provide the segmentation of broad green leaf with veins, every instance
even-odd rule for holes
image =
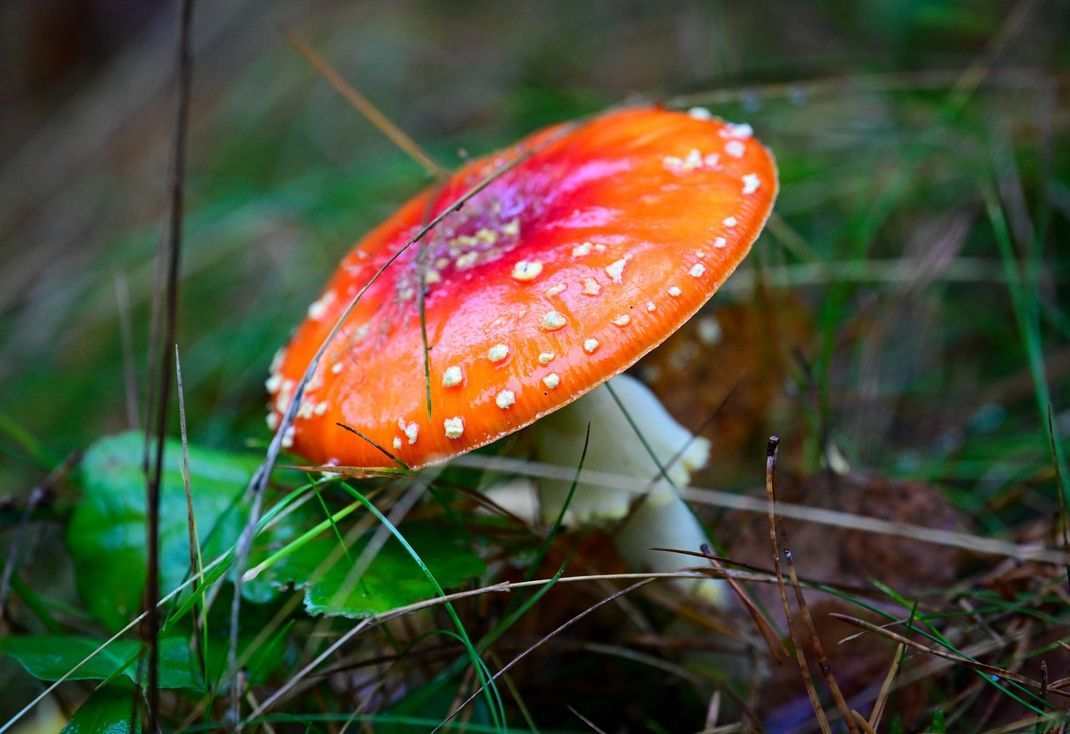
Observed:
[[[0,654],[12,657],[34,677],[47,681],[59,680],[103,644],[102,639],[53,635],[15,636],[0,640]],[[137,656],[141,647],[137,641],[117,639],[68,676],[67,680],[106,680],[121,670],[123,676],[134,682],[137,672]],[[203,686],[191,660],[186,637],[169,637],[160,641],[160,687],[165,688],[201,689]]]
[[[348,547],[348,559],[337,538],[328,530],[293,553],[279,560],[249,586],[251,595],[266,587],[283,588],[291,585],[305,590],[305,606],[308,613],[354,617],[370,616],[435,596],[435,590],[409,554],[395,538],[389,537],[361,576],[353,572],[367,543],[374,533],[368,532]],[[426,524],[400,526],[400,531],[425,562],[442,588],[454,587],[483,573],[485,566],[482,561],[459,535],[447,529]]]
[[[78,587],[94,615],[112,630],[120,629],[139,612],[144,586],[146,564],[145,507],[145,480],[142,468],[143,435],[131,432],[103,438],[89,448],[82,463],[84,491],[71,520],[67,541],[75,564]],[[199,536],[205,563],[231,547],[239,536],[247,514],[238,504],[258,462],[257,458],[190,446],[191,486]],[[181,445],[176,441],[166,442],[160,500],[160,566],[161,588],[165,594],[180,585],[188,575],[190,562],[186,501],[181,472]]]
[[[94,615],[112,630],[121,628],[139,611],[147,562],[145,550],[145,482],[141,467],[143,439],[140,433],[126,433],[101,439],[89,449],[83,462],[84,495],[73,513],[68,538],[80,590]],[[359,580],[352,571],[371,533],[357,540],[344,554],[335,533],[329,528],[268,568],[260,577],[243,586],[243,596],[255,602],[268,602],[284,587],[304,588],[306,608],[310,613],[364,617],[435,596],[434,588],[401,544],[391,536],[380,549]],[[233,546],[240,534],[249,510],[240,504],[250,477],[257,467],[257,458],[190,446],[191,483],[198,530],[205,564]],[[160,533],[161,588],[166,593],[182,584],[189,572],[189,545],[186,502],[181,473],[181,446],[176,440],[166,443],[161,490]],[[427,523],[401,527],[401,531],[425,561],[442,588],[454,587],[484,572],[484,563],[456,533]],[[250,567],[323,519],[306,506],[293,513],[258,540]],[[363,509],[346,522],[363,516]],[[343,535],[348,526],[338,526]]]

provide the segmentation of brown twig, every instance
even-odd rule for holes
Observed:
[[[844,722],[851,734],[858,734],[857,724],[832,672],[831,667],[810,613],[798,575],[795,568],[793,555],[788,545],[787,533],[782,520],[777,520],[774,514],[769,518],[779,526],[779,535],[784,545],[783,554],[801,618],[807,631],[811,648],[816,658],[816,662]],[[775,491],[774,476],[777,453],[778,437],[776,445],[771,437],[770,444],[772,448],[771,463],[767,463],[767,485],[771,506],[771,512],[775,512]]]
[[[346,431],[355,435],[375,448],[397,466],[402,472],[409,472],[409,467],[402,461],[380,444],[357,429],[342,422],[336,422],[336,426]]]
[[[793,588],[804,625],[807,629],[810,645],[827,686],[848,729],[853,734],[857,734],[857,729],[849,707],[832,672],[830,664],[819,637],[803,593],[794,565],[793,557],[789,549],[785,547],[784,554],[789,573],[789,578]]]
[[[1040,665],[1041,676],[1040,683],[1041,683],[1040,696],[1045,707],[1047,707],[1047,700],[1046,702],[1049,684],[1049,673],[1046,660],[1042,659]]]
[[[833,612],[829,612],[830,616],[887,638],[893,641],[936,657],[945,659],[983,673],[989,674],[1040,691],[1043,687],[1041,682],[999,667],[983,663],[937,648],[930,647],[875,624],[849,615]],[[1048,684],[1046,690],[1051,693],[1070,698],[1070,686],[1064,690],[1063,685],[1070,684],[1070,678]]]
[[[421,165],[428,174],[443,180],[450,175],[449,171],[436,162],[417,143],[386,116],[369,100],[347,81],[320,55],[314,50],[296,33],[286,32],[286,38],[309,64],[370,122],[399,148]]]
[[[887,520],[866,515],[784,502],[777,502],[778,516],[829,526],[896,537],[924,543],[960,549],[972,554],[1001,556],[1018,560],[1061,565],[1067,561],[1063,549],[1053,549],[1037,545],[1024,545],[985,536]],[[575,467],[557,465],[506,456],[469,453],[452,458],[451,464],[541,478],[571,481],[575,473]],[[685,500],[699,504],[754,513],[768,514],[768,503],[757,497],[693,486],[680,487],[680,494]],[[650,481],[617,473],[583,469],[580,481],[587,484],[640,494],[646,491]],[[309,468],[316,471],[359,472],[359,467],[323,466]]]
[[[259,703],[252,690],[247,690],[245,695],[247,700],[251,707],[255,708]],[[270,723],[266,721],[261,724],[266,734],[276,734],[275,730]]]
[[[891,665],[876,698],[868,723],[870,728],[875,731],[879,728],[888,701],[905,652],[905,645],[899,644],[896,649]]]
[[[776,507],[774,485],[774,479],[779,436],[771,436],[768,442],[766,466],[766,491],[768,506],[768,522],[771,553],[775,575],[789,633],[793,643],[796,660],[800,669],[801,677],[817,721],[824,734],[831,734],[831,729],[817,693],[802,644],[792,622],[792,614],[780,559],[781,553],[777,536]]]
[[[849,726],[853,724],[856,727],[861,729],[862,734],[876,734],[875,730],[860,712],[852,709],[850,712],[850,716],[846,719],[849,723]]]
[[[791,656],[788,650],[774,629],[771,622],[764,615],[750,596],[744,589],[738,580],[724,573],[724,567],[719,560],[713,554],[709,546],[704,544],[701,549],[714,569],[718,571],[738,597],[751,617],[769,649],[773,661],[778,665]]]
[[[191,47],[193,0],[180,0],[180,21],[176,65],[178,86],[171,168],[170,207],[168,234],[159,258],[167,264],[163,339],[159,367],[155,431],[155,452],[150,464],[148,439],[145,445],[144,466],[146,477],[147,555],[145,602],[146,615],[141,637],[148,648],[147,731],[153,734],[159,730],[159,648],[157,636],[159,628],[159,521],[160,487],[163,463],[171,380],[171,350],[175,340],[178,300],[178,289],[181,254],[186,147],[192,79],[192,58]]]

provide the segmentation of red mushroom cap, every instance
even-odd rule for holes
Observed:
[[[607,113],[568,131],[558,126],[533,134],[510,149],[468,164],[443,185],[416,196],[359,242],[346,257],[271,370],[268,386],[273,398],[269,423],[276,426],[305,370],[343,310],[369,279],[431,220],[487,176],[532,151],[398,257],[368,289],[327,348],[283,444],[311,461],[363,467],[390,465],[382,450],[337,425],[347,424],[415,469],[494,441],[567,404],[622,371],[673,333],[710,298],[746,255],[768,217],[778,187],[773,155],[753,138],[749,126],[729,124],[693,110],[691,114],[646,108]],[[421,267],[426,267],[424,308],[429,349],[432,418],[428,419],[420,312]]]

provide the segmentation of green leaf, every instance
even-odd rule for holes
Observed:
[[[73,515],[68,537],[80,589],[94,615],[112,629],[120,629],[139,609],[146,566],[144,477],[141,468],[143,437],[137,432],[103,438],[91,447],[83,461],[84,495]],[[362,617],[433,597],[437,592],[396,538],[387,540],[360,580],[350,578],[352,568],[372,534],[365,535],[348,548],[349,561],[337,536],[325,531],[281,558],[253,582],[243,585],[243,596],[264,603],[288,586],[305,589],[306,608],[310,613]],[[247,513],[239,503],[258,460],[190,446],[191,483],[203,555],[208,560],[227,550],[239,538]],[[181,445],[176,441],[167,442],[161,490],[161,585],[165,593],[181,584],[190,569],[186,504],[181,474]],[[455,586],[484,572],[484,564],[461,538],[435,526],[415,525],[404,530],[443,587]],[[300,511],[272,531],[272,537],[258,542],[253,565],[296,533],[295,527],[308,519]]]
[[[82,637],[44,635],[40,636],[14,636],[0,640],[0,652],[13,658],[32,675],[40,680],[54,681],[64,676],[103,644],[103,640]],[[141,647],[137,641],[117,639],[68,676],[67,680],[105,680],[121,669],[123,676],[134,682],[137,674],[137,656]],[[172,637],[160,640],[159,682],[161,688],[202,689],[202,685],[194,671],[185,638]]]
[[[106,687],[97,691],[81,705],[59,734],[127,734],[131,731],[130,722],[134,707],[133,692]],[[138,720],[134,733],[140,733],[142,729]]]
[[[367,533],[348,547],[349,560],[333,533],[325,532],[271,566],[248,586],[283,588],[290,586],[305,589],[305,608],[310,613],[360,618],[380,613],[436,596],[436,591],[401,543],[392,537],[385,542],[361,577],[357,578],[353,571],[373,533]],[[425,560],[431,572],[443,588],[455,587],[483,573],[486,565],[459,535],[441,527],[424,524],[402,526],[401,533]]]
[[[140,608],[146,570],[145,510],[145,479],[141,467],[144,436],[131,432],[99,439],[87,452],[82,466],[85,493],[75,510],[69,527],[68,542],[75,565],[78,586],[94,615],[113,631],[121,628]],[[204,558],[212,558],[227,549],[239,537],[246,514],[237,505],[257,464],[258,459],[190,446],[191,483],[197,524]],[[176,588],[185,579],[190,565],[186,499],[181,474],[181,445],[176,441],[166,442],[160,501],[160,577],[164,593]]]
[[[250,682],[255,685],[266,682],[271,673],[283,666],[289,633],[295,622],[294,618],[280,625],[278,629],[268,640],[251,651],[244,666]],[[240,648],[244,651],[248,651],[252,639],[242,642]],[[226,648],[220,650],[219,660],[225,660]],[[221,668],[219,672],[221,674],[225,671]]]

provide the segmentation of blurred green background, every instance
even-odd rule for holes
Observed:
[[[1056,295],[1067,257],[1058,246],[1068,214],[1065,74],[1070,57],[1067,3],[952,2],[881,0],[862,2],[255,2],[230,0],[198,4],[192,131],[179,339],[193,436],[202,443],[231,445],[264,438],[262,382],[267,364],[337,261],[360,235],[426,182],[419,167],[388,143],[297,55],[281,32],[298,32],[401,126],[445,162],[456,163],[463,152],[483,153],[547,122],[565,119],[638,95],[653,101],[691,93],[728,119],[749,121],[777,155],[782,175],[778,234],[764,236],[750,265],[813,265],[794,290],[815,315],[819,335],[803,348],[822,371],[821,382],[832,398],[857,396],[862,346],[841,331],[865,298],[883,298],[903,285],[867,275],[866,259],[906,269],[950,234],[957,238],[910,316],[914,341],[894,347],[910,353],[878,368],[878,392],[916,392],[945,403],[1022,368],[1021,351],[992,347],[1019,340],[981,203],[981,187],[1005,181],[1019,207],[1016,234],[1035,237],[1044,263],[1037,274],[1051,334],[1064,348],[1070,331]],[[170,3],[109,0],[8,3],[0,12],[3,117],[0,132],[0,425],[0,486],[15,492],[72,449],[131,423],[139,411],[156,245],[165,216],[175,12]],[[882,436],[851,435],[847,449],[870,459],[888,459],[871,445]],[[858,428],[856,407],[843,407],[836,425]],[[904,430],[906,443],[917,430],[927,439],[940,432],[928,425]],[[835,263],[861,264],[853,276]],[[125,358],[122,322],[130,325]]]
[[[772,337],[761,320],[750,325],[740,368],[774,395],[748,402],[741,442],[726,441],[727,450],[759,457],[765,431],[829,434],[851,463],[911,476],[965,481],[966,494],[1000,492],[1002,478],[1051,470],[1043,425],[984,191],[1002,207],[1027,278],[1060,426],[1067,427],[1070,321],[1064,307],[1070,189],[1066,140],[1069,5],[1055,2],[589,2],[231,2],[199,3],[179,336],[193,440],[228,447],[265,440],[262,383],[269,362],[341,256],[364,232],[427,182],[420,168],[381,136],[309,67],[283,36],[298,32],[403,128],[447,164],[494,149],[537,127],[637,97],[674,104],[706,103],[726,119],[748,121],[777,155],[783,183],[776,216],[747,263],[714,304],[749,303],[756,279],[774,285],[790,328]],[[3,6],[0,165],[0,487],[18,495],[72,450],[107,432],[136,425],[141,415],[155,251],[165,221],[176,13],[170,3],[53,0]],[[754,461],[748,477],[718,476],[729,485],[761,477]],[[754,349],[764,339],[775,344],[772,358]]]

